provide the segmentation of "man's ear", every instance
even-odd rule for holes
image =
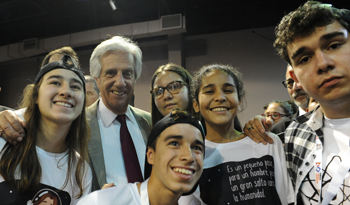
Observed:
[[[154,165],[154,154],[155,152],[153,148],[149,147],[148,147],[146,155],[147,155],[147,160],[149,164]]]
[[[200,109],[199,110],[199,105],[195,99],[193,99],[193,107],[195,112],[198,113],[199,113]]]
[[[95,80],[97,84],[98,89],[101,90],[100,85],[100,78],[98,77],[94,77]]]
[[[299,83],[299,82],[293,70],[290,70],[289,73],[292,79],[297,83]]]

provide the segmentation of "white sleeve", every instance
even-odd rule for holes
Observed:
[[[286,204],[294,203],[294,191],[289,174],[288,173],[286,165],[285,154],[283,146],[281,141],[275,134],[271,133],[269,135],[274,141],[274,148],[275,152],[273,156],[274,157],[275,171],[275,182],[277,192],[283,205],[288,205]]]

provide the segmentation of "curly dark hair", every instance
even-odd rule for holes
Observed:
[[[337,21],[345,28],[350,32],[350,11],[345,9],[340,9],[332,7],[330,4],[323,4],[319,2],[315,1],[307,1],[304,5],[300,6],[297,10],[291,12],[284,16],[280,23],[275,29],[276,39],[274,43],[274,47],[279,55],[290,64],[291,63],[288,54],[287,49],[287,45],[293,42],[296,37],[306,37],[310,35],[314,32],[316,28],[325,26]]]

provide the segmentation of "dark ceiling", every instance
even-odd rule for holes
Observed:
[[[37,38],[39,39],[93,29],[124,24],[146,21],[159,19],[163,15],[182,13],[186,18],[186,27],[187,31],[186,35],[190,35],[237,30],[270,26],[275,26],[285,13],[295,9],[306,1],[296,0],[114,0],[117,10],[112,10],[108,0],[1,0],[0,5],[0,46],[23,41],[24,39]],[[346,8],[350,8],[350,1],[347,0],[327,2],[337,7]]]

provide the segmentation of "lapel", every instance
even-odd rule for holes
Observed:
[[[88,147],[91,164],[95,173],[98,183],[100,187],[107,183],[106,180],[106,173],[104,160],[102,144],[99,125],[98,124],[97,113],[98,105],[100,100],[98,100],[93,104],[87,108],[87,118],[91,131],[91,135]]]
[[[148,136],[151,130],[150,128],[150,124],[148,122],[141,114],[137,109],[131,106],[130,107],[130,108],[137,122],[141,132],[142,136],[144,140],[145,144],[147,144],[147,142]]]

